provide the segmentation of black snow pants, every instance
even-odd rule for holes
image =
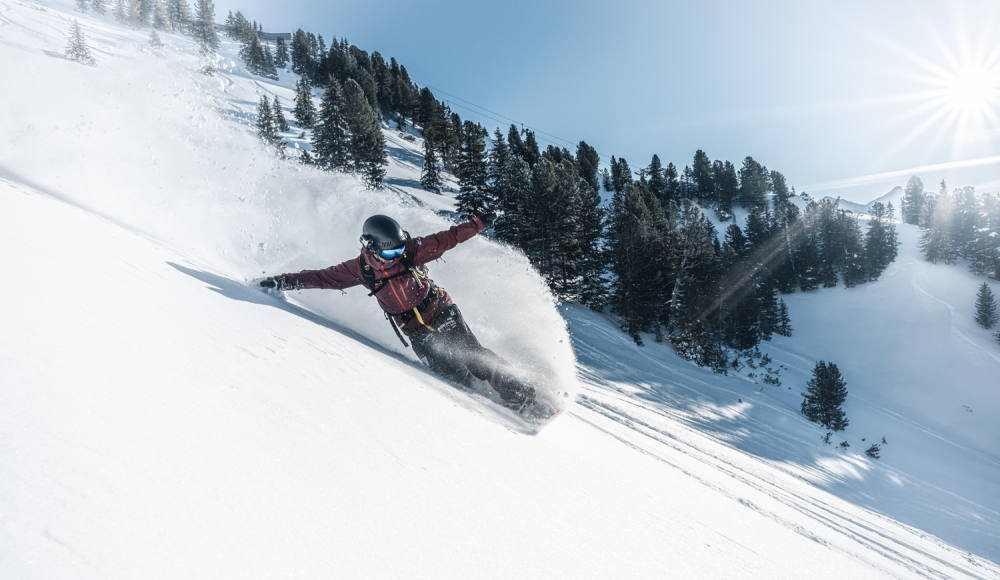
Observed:
[[[534,388],[519,380],[510,373],[510,364],[487,348],[483,347],[467,325],[456,304],[451,304],[442,309],[431,324],[436,331],[425,330],[411,337],[414,353],[437,374],[446,379],[469,387],[471,377],[488,382],[509,407],[518,408],[533,403],[535,395]]]

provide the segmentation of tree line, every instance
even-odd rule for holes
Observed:
[[[921,228],[920,244],[924,258],[933,263],[955,264],[960,258],[968,261],[969,270],[975,274],[1000,280],[1000,197],[996,194],[977,194],[973,187],[956,188],[949,191],[946,182],[942,180],[937,193],[925,191],[922,181],[916,176],[912,176],[906,184],[902,201],[902,218],[905,223],[914,224]]]
[[[496,129],[489,150],[485,146],[486,131],[469,122],[451,126],[458,140],[455,169],[460,187],[456,209],[463,218],[492,210],[502,215],[494,227],[496,238],[522,250],[561,299],[577,300],[594,309],[608,308],[619,317],[622,329],[641,345],[641,333],[652,333],[656,341],[669,340],[682,357],[723,372],[729,363],[729,350],[748,351],[774,334],[791,335],[789,312],[779,294],[844,284],[848,288],[877,278],[898,254],[893,205],[874,204],[865,233],[853,213],[838,208],[838,200],[807,200],[804,212],[790,201],[796,195],[779,172],[768,170],[748,156],[738,171],[730,161],[711,161],[703,151],[696,152],[693,166],[678,174],[672,162],[664,166],[655,154],[647,167],[632,172],[626,160],[612,157],[610,171],[600,173],[598,152],[581,140],[575,152],[550,146],[542,152],[532,132],[512,125],[506,134]],[[434,143],[441,127],[422,126],[425,135],[422,183],[425,189],[440,192],[440,148]],[[743,227],[731,222],[721,235],[702,210],[704,206],[730,218],[736,204],[750,211]],[[601,206],[601,184],[614,193],[609,207]]]
[[[600,155],[583,140],[574,151],[549,145],[542,151],[533,132],[512,127],[492,133],[454,113],[426,87],[419,88],[395,60],[366,52],[335,36],[328,49],[322,36],[299,30],[293,34],[288,56],[293,71],[300,74],[293,113],[298,127],[312,130],[313,151],[301,157],[320,168],[358,173],[371,188],[380,186],[387,158],[379,120],[394,116],[401,128],[408,118],[424,137],[421,183],[426,190],[441,193],[444,170],[458,178],[457,214],[465,218],[495,210],[500,216],[493,230],[496,238],[521,250],[546,280],[555,295],[599,310],[607,307],[620,318],[622,329],[640,345],[642,332],[672,343],[682,357],[724,373],[731,350],[748,351],[775,334],[790,335],[793,329],[782,294],[844,284],[847,288],[875,279],[895,259],[898,245],[892,204],[874,204],[865,233],[855,215],[838,207],[838,200],[807,200],[804,211],[790,200],[797,195],[783,175],[747,156],[740,165],[712,159],[700,149],[682,170],[653,156],[649,165],[634,171],[625,159],[612,157],[609,171],[600,171]],[[227,30],[260,58],[255,39],[260,28],[237,13]],[[709,208],[723,223],[733,219],[736,206],[749,211],[743,227],[731,222],[721,234],[701,208]],[[262,98],[259,118],[275,115],[275,105]],[[325,89],[318,111],[312,101],[312,84]],[[614,194],[608,207],[602,206],[601,187]],[[259,127],[263,139],[275,134]]]
[[[191,37],[199,44],[202,63],[202,72],[209,75],[214,74],[215,51],[219,48],[219,40],[215,23],[214,3],[210,0],[195,0],[195,10],[193,14],[188,0],[148,0],[114,0],[113,14],[117,22],[125,26],[138,30],[150,28],[150,44],[157,49],[162,46],[156,31],[185,34]],[[81,46],[85,48],[85,40],[80,30],[71,30],[71,47],[67,47],[67,54],[71,59],[93,65],[93,59]],[[88,9],[100,14],[106,14],[109,0],[77,0],[77,9],[85,13]]]

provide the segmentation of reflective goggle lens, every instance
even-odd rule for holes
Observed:
[[[402,255],[405,249],[405,245],[399,248],[388,250],[382,250],[380,254],[383,259],[394,259]]]

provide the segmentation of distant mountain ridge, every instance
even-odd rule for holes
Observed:
[[[844,199],[840,199],[839,208],[848,210],[855,213],[868,213],[869,208],[876,202],[880,202],[887,205],[890,201],[898,213],[904,192],[902,186],[895,186],[890,191],[866,204],[862,204]],[[823,200],[835,200],[836,198],[827,195]]]

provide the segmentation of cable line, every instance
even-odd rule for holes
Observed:
[[[548,136],[573,146],[578,144],[530,126],[506,116],[461,98],[442,90],[421,82],[415,79],[410,79],[414,82],[434,91],[451,97],[455,99],[492,114],[531,130],[536,133]],[[504,122],[475,110],[456,104],[456,106],[480,115],[500,123]],[[559,144],[549,139],[544,139],[554,145],[558,146]],[[607,159],[606,157],[598,152],[599,157],[603,159]]]

